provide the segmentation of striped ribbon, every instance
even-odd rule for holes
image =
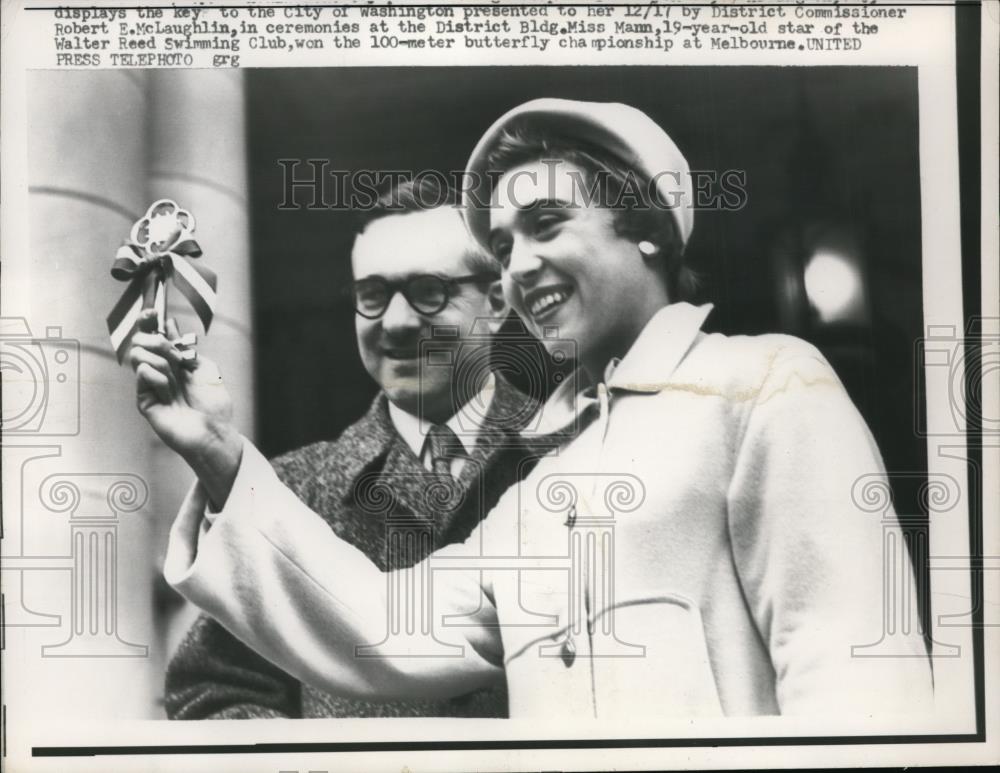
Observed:
[[[158,286],[170,279],[193,307],[207,332],[214,314],[217,282],[215,272],[194,263],[189,259],[201,257],[201,249],[194,240],[188,239],[180,242],[165,253],[152,255],[135,243],[127,242],[118,250],[111,272],[114,279],[130,283],[107,318],[111,343],[121,364],[142,310],[153,306]]]

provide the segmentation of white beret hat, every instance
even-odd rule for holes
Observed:
[[[688,163],[682,153],[664,130],[642,111],[622,103],[602,103],[550,98],[531,100],[512,109],[498,119],[479,140],[467,164],[466,177],[471,183],[463,193],[463,210],[470,232],[479,244],[488,248],[491,187],[497,176],[488,176],[488,158],[504,131],[515,126],[531,126],[556,133],[561,138],[578,138],[606,150],[655,183],[662,200],[673,205],[671,209],[682,243],[686,246],[693,227],[692,186]]]

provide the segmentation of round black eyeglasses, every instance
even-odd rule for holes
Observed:
[[[377,319],[384,314],[391,300],[400,291],[412,309],[422,315],[431,316],[438,314],[446,307],[455,288],[463,284],[496,281],[501,276],[494,272],[482,272],[458,277],[443,277],[431,274],[416,275],[397,280],[389,280],[380,276],[373,276],[354,281],[350,287],[356,313],[368,319]]]

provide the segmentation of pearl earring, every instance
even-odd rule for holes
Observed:
[[[659,250],[656,245],[649,241],[644,240],[637,243],[638,248],[640,252],[643,255],[647,257],[651,256]]]

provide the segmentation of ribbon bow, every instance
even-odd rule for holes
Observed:
[[[189,236],[194,230],[194,217],[171,200],[160,200],[151,205],[144,218],[135,223],[129,240],[118,249],[111,271],[112,277],[129,285],[107,318],[107,323],[112,345],[120,365],[133,334],[141,311],[156,306],[158,311],[158,327],[163,331],[163,309],[165,309],[166,282],[169,278],[193,307],[207,332],[214,313],[217,280],[214,271],[190,261],[203,255],[200,246]]]

